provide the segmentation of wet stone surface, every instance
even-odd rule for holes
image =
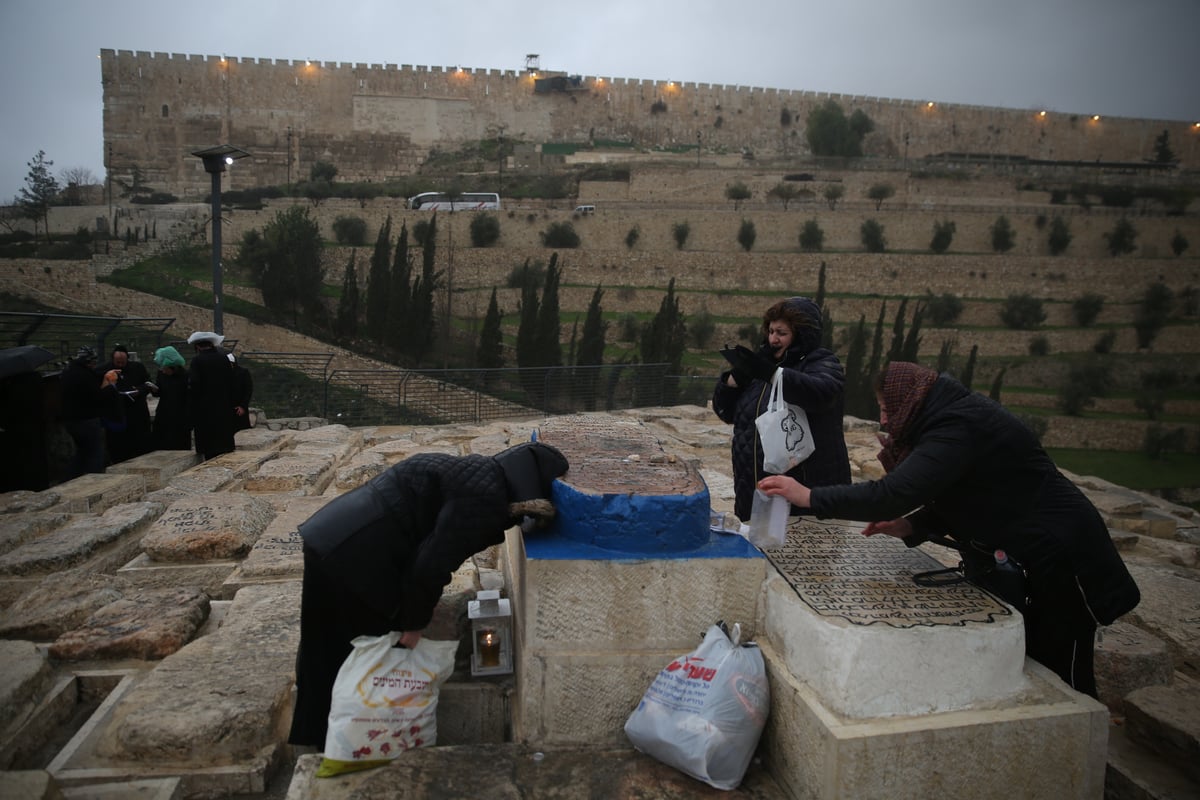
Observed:
[[[71,568],[109,548],[115,548],[124,537],[135,547],[137,543],[133,539],[163,512],[163,506],[156,503],[140,502],[111,507],[98,516],[77,516],[65,525],[21,545],[0,557],[0,575],[39,575]],[[114,555],[119,561],[123,556],[119,553]]]
[[[104,658],[160,659],[176,651],[193,638],[208,616],[210,600],[207,594],[197,589],[172,588],[136,591],[97,610],[80,626],[59,636],[48,650],[52,658],[68,661]]]
[[[219,497],[201,496],[183,498],[172,504],[153,525],[142,541],[142,548],[153,561],[171,562],[239,558],[246,555],[275,514],[269,503],[249,495],[233,494]]]

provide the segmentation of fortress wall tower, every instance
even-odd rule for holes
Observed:
[[[304,180],[315,160],[336,164],[341,181],[382,180],[412,173],[434,148],[451,149],[464,142],[497,138],[537,145],[549,142],[625,141],[642,148],[700,146],[704,152],[752,152],[758,157],[809,155],[803,127],[811,109],[832,98],[847,115],[861,109],[876,125],[865,144],[867,155],[913,159],[949,152],[1074,161],[1140,162],[1152,156],[1155,137],[1168,130],[1172,149],[1186,168],[1200,161],[1200,128],[1187,122],[1088,116],[1035,109],[1023,110],[740,86],[585,76],[565,82],[567,90],[535,93],[535,79],[564,73],[423,66],[236,58],[103,49],[100,53],[106,168],[118,179],[189,197],[205,193],[211,183],[192,151],[226,142],[253,154],[230,179],[234,189]]]

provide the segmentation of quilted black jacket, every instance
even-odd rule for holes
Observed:
[[[320,556],[329,575],[372,607],[393,619],[393,630],[422,630],[427,626],[443,590],[458,567],[470,556],[503,540],[505,530],[517,521],[509,516],[507,486],[503,469],[493,457],[478,455],[419,454],[402,461],[354,491],[334,499],[300,526],[299,531],[306,545]]]
[[[1103,519],[1079,489],[1060,472],[1026,426],[999,404],[943,374],[934,384],[910,428],[911,453],[891,472],[880,480],[813,490],[810,500],[816,516],[868,521],[893,519],[920,508],[910,517],[915,533],[904,541],[911,546],[926,540],[929,534],[948,536],[989,556],[994,549],[1003,549],[1024,565],[1033,584],[1065,580],[1077,582],[1097,622],[1108,624],[1137,605],[1141,594],[1112,543]]]
[[[801,406],[807,413],[815,447],[811,457],[787,473],[809,487],[851,482],[851,476],[843,429],[845,373],[839,360],[830,350],[818,347],[820,332],[806,329],[795,341],[780,363],[784,368],[783,396],[787,402]],[[758,479],[766,474],[762,468],[763,456],[754,420],[767,409],[770,383],[755,379],[744,387],[729,387],[726,382],[729,372],[720,376],[712,398],[713,409],[720,419],[734,425],[731,443],[731,453],[735,491],[735,513],[743,521],[749,521],[754,489]],[[759,351],[770,358],[770,349],[764,344]],[[800,509],[792,508],[792,514],[800,513]]]

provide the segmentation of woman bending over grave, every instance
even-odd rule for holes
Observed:
[[[297,695],[289,741],[292,745],[324,746],[334,681],[354,638],[402,631],[401,646],[415,647],[454,571],[470,556],[503,541],[505,531],[527,516],[545,519],[554,514],[549,501],[552,482],[567,472],[569,463],[557,449],[538,441],[514,446],[493,457],[477,455],[418,454],[400,462],[362,486],[331,501],[299,526],[304,558],[301,605],[301,634],[296,666]]]
[[[782,367],[782,398],[788,403],[801,407],[806,413],[815,449],[811,456],[786,473],[810,487],[851,482],[851,474],[843,430],[845,372],[834,352],[821,346],[821,310],[814,301],[805,297],[792,297],[773,304],[766,311],[761,324],[762,341],[756,352],[741,345],[721,351],[733,367],[721,375],[712,395],[712,409],[724,422],[734,424],[731,453],[735,492],[735,513],[740,520],[749,521],[756,480],[764,475],[762,447],[754,421],[767,409],[773,375]]]
[[[892,362],[875,384],[880,410],[883,479],[843,486],[809,487],[786,476],[767,476],[758,485],[768,495],[784,495],[793,505],[811,509],[818,517],[869,521],[863,535],[885,534],[900,538],[909,546],[938,539],[960,550],[967,578],[999,593],[1024,613],[1027,655],[1048,667],[1079,692],[1097,696],[1093,668],[1093,641],[1097,625],[1108,625],[1138,605],[1140,592],[1113,544],[1101,515],[1079,489],[1059,471],[1030,430],[999,403],[973,392],[949,376],[910,362]],[[1019,567],[1015,593],[999,590],[997,563],[1000,549]]]

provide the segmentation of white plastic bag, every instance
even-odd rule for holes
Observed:
[[[395,647],[402,633],[393,632],[379,637],[358,637],[352,641],[353,649],[341,666],[333,687],[331,707],[322,763],[317,772],[319,778],[387,763],[405,750],[435,745],[436,739],[436,708],[440,686],[452,674],[458,642],[421,639],[413,649]]]
[[[788,516],[790,504],[785,497],[779,495],[769,496],[755,488],[752,502],[751,517],[746,530],[746,537],[749,542],[760,549],[773,549],[782,548],[786,543]]]
[[[773,377],[766,411],[757,417],[755,421],[762,447],[764,471],[775,474],[783,474],[811,456],[815,448],[806,412],[799,406],[785,402],[782,395],[783,369],[778,367]]]
[[[636,749],[718,789],[735,789],[740,783],[751,760],[769,712],[769,689],[762,654],[754,643],[739,645],[740,629],[735,625],[732,640],[718,625],[712,625],[696,651],[676,659],[660,672],[626,722],[624,731]]]

